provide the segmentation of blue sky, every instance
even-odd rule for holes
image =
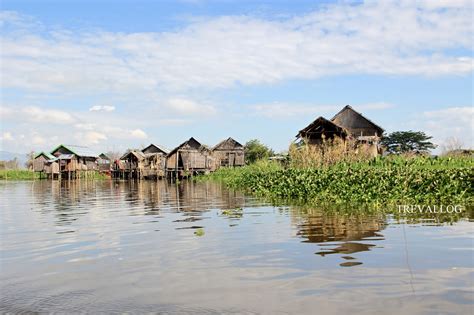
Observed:
[[[223,1],[190,0],[174,1],[13,1],[3,0],[0,18],[2,43],[1,56],[1,149],[16,152],[48,150],[58,143],[87,145],[98,151],[122,150],[144,146],[152,142],[172,148],[191,136],[210,146],[231,135],[242,143],[255,137],[277,150],[285,150],[298,131],[320,115],[330,118],[347,103],[389,131],[404,130],[422,130],[433,136],[440,147],[454,137],[466,147],[473,147],[472,56],[472,4],[469,0],[369,1]]]

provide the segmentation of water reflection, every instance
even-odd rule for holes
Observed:
[[[472,283],[472,223],[463,219],[450,225],[395,217],[359,211],[351,214],[319,208],[286,206],[277,207],[214,183],[181,182],[178,186],[164,182],[82,181],[36,181],[30,182],[0,184],[1,193],[0,248],[0,312],[111,313],[115,312],[212,313],[284,313],[313,314],[316,308],[324,313],[364,313],[369,305],[373,313],[386,312],[429,313],[434,309],[443,312],[466,313],[469,309],[468,298]],[[206,231],[200,238],[194,234],[198,228]]]
[[[297,235],[303,239],[302,242],[311,243],[316,243],[320,249],[314,253],[322,257],[333,254],[345,255],[368,251],[375,247],[377,242],[385,239],[381,232],[386,226],[386,219],[384,215],[351,215],[347,213],[328,212],[320,208],[311,208],[305,207],[294,211],[293,219],[297,229]],[[340,267],[348,267],[362,265],[361,261],[341,262]],[[342,259],[347,260],[357,259],[351,256],[341,256]]]

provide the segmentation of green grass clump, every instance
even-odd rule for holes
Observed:
[[[29,170],[20,170],[16,169],[18,170],[0,170],[0,180],[28,180],[39,179],[39,174]]]

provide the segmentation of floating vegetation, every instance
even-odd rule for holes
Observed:
[[[262,162],[239,168],[224,168],[204,178],[221,181],[229,187],[243,189],[259,196],[281,199],[299,200],[305,202],[328,202],[333,204],[354,203],[389,203],[402,202],[439,204],[444,202],[449,203],[472,204],[474,200],[474,160],[470,158],[393,157],[379,157],[368,161],[347,163],[343,162],[329,166],[316,168],[301,168],[297,167],[285,168],[275,163]]]
[[[201,228],[197,229],[194,233],[195,235],[200,237],[205,235],[204,229]]]
[[[221,215],[226,216],[233,218],[239,218],[243,216],[243,209],[240,207],[233,209],[226,209],[222,210]]]

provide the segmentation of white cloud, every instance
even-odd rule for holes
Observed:
[[[107,140],[107,136],[105,134],[95,131],[88,131],[86,132],[79,132],[75,134],[75,138],[78,143],[82,145],[92,145],[99,144],[102,140]]]
[[[89,107],[89,111],[98,111],[111,112],[115,110],[115,106],[105,105],[95,105],[90,108]]]
[[[0,141],[12,141],[14,140],[13,136],[11,132],[3,132],[1,136],[0,137]]]
[[[165,104],[166,107],[179,114],[188,115],[196,115],[196,114],[204,116],[212,115],[216,113],[216,109],[211,105],[201,104],[189,99],[179,98],[173,98],[166,101]]]
[[[10,119],[20,121],[24,121],[37,123],[41,122],[47,124],[69,124],[75,122],[76,118],[70,113],[65,111],[54,109],[38,107],[39,106],[28,106],[24,107],[18,106],[10,106],[10,107],[2,105],[1,108],[1,115],[2,119]]]
[[[44,145],[46,143],[46,139],[43,137],[37,134],[33,134],[30,139],[31,144],[34,146]]]
[[[474,148],[474,108],[470,106],[466,107],[453,107],[432,111],[427,111],[423,113],[421,119],[415,121],[416,125],[421,129],[426,131],[429,135],[433,136],[434,143],[443,144],[446,140],[446,139],[454,137],[463,143],[467,148]]]
[[[192,20],[184,27],[173,32],[161,33],[115,33],[103,31],[87,32],[60,30],[38,32],[34,27],[23,29],[20,33],[10,30],[21,24],[21,15],[0,17],[5,28],[2,37],[2,74],[10,79],[3,82],[4,87],[20,88],[37,91],[58,91],[80,94],[101,91],[124,93],[163,90],[185,90],[191,88],[218,88],[240,85],[268,84],[290,79],[311,79],[323,76],[339,74],[426,75],[469,74],[473,69],[472,46],[472,6],[470,1],[366,1],[360,4],[342,2],[328,5],[309,14],[276,20],[247,16],[227,16]]]
[[[139,129],[137,129],[130,131],[131,138],[132,137],[138,139],[146,139],[148,137],[147,135],[143,130]]]

